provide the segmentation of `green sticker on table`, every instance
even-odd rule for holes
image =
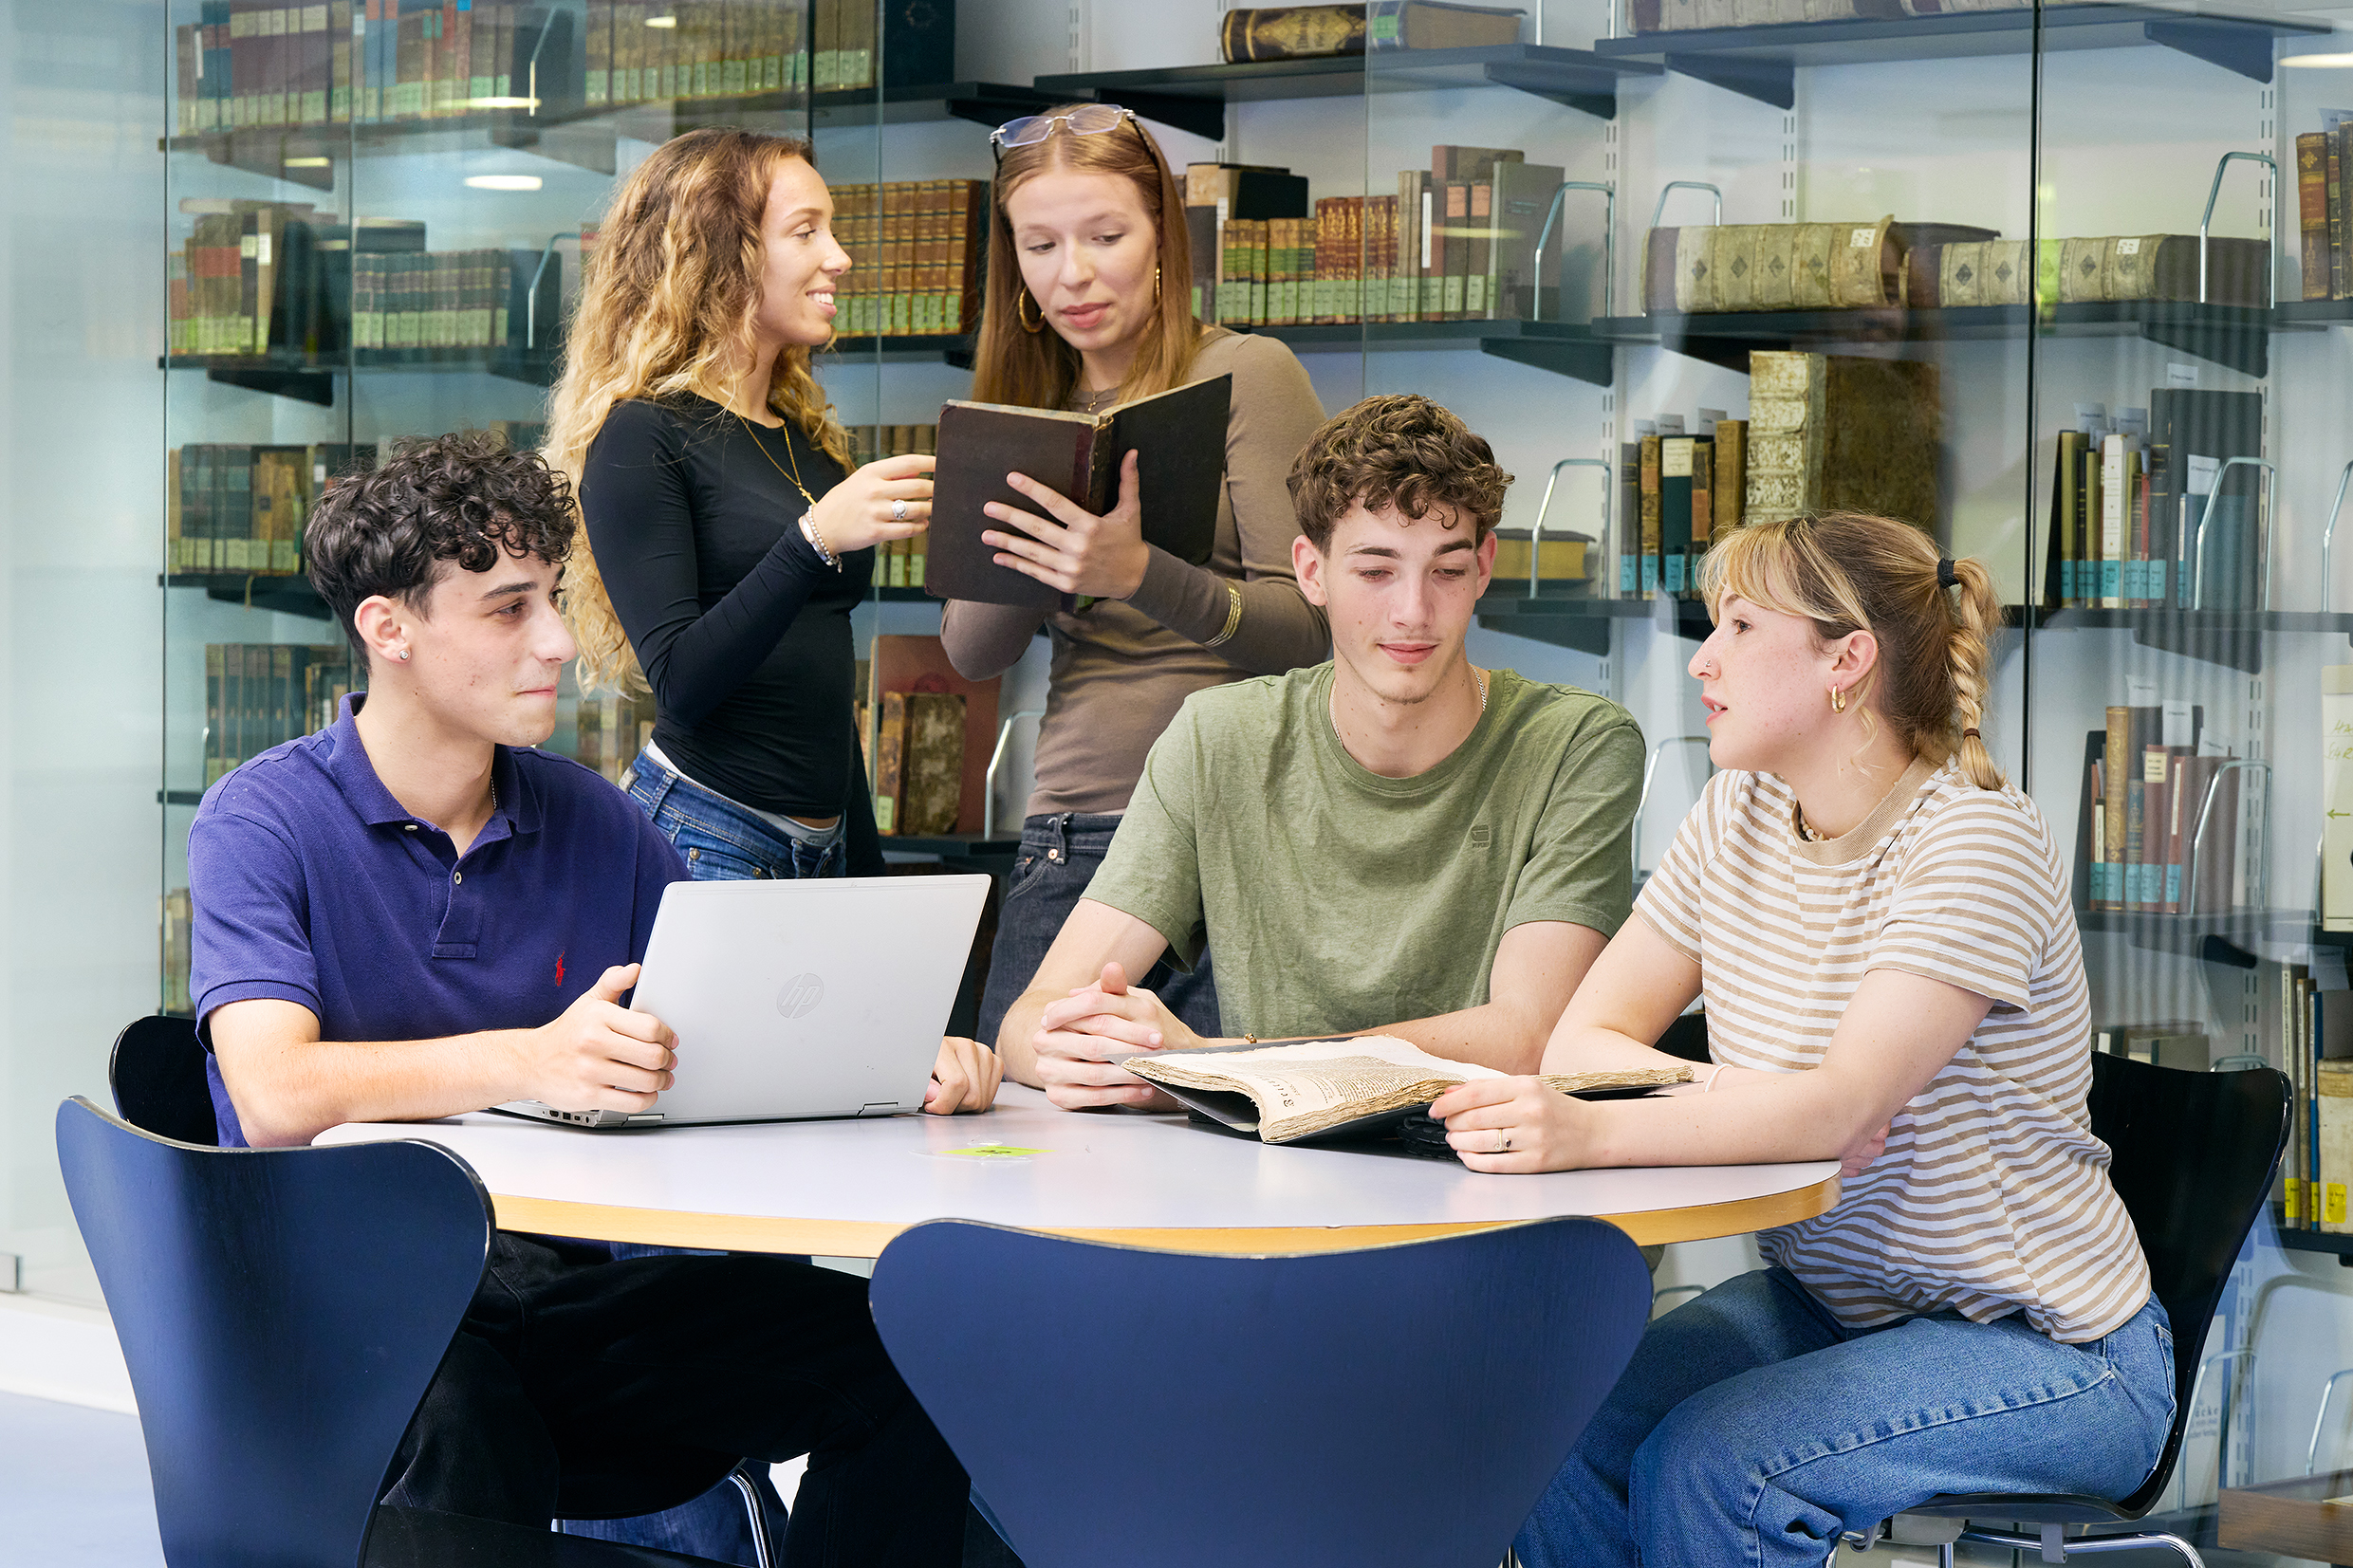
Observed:
[[[1053,1151],[997,1144],[984,1144],[968,1147],[926,1152],[938,1154],[981,1159],[1019,1159]]]

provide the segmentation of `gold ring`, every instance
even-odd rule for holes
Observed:
[[[1507,1133],[1499,1134],[1500,1138],[1499,1148],[1494,1152],[1498,1153],[1510,1152],[1511,1146],[1510,1136]]]

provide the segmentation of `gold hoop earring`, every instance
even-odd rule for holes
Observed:
[[[1837,713],[1843,713],[1846,704],[1846,693],[1841,689],[1833,687],[1829,691],[1829,701],[1832,710]]]
[[[1038,309],[1034,301],[1024,286],[1017,286],[1015,304],[1016,319],[1026,332],[1034,335],[1043,328],[1042,309],[1038,311],[1037,319],[1032,321],[1023,308],[1026,302],[1034,309]]]

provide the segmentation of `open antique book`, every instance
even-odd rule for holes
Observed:
[[[1265,1143],[1281,1144],[1311,1137],[1373,1133],[1394,1124],[1462,1082],[1508,1076],[1490,1068],[1431,1056],[1405,1040],[1381,1035],[1137,1055],[1123,1061],[1124,1069],[1164,1090],[1188,1107],[1238,1133],[1255,1133]],[[1545,1083],[1567,1095],[1640,1092],[1691,1079],[1688,1067],[1546,1076]]]

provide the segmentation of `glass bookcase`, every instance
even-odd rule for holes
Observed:
[[[1786,419],[1788,378],[1820,378],[1825,420],[1862,430],[1842,488],[1797,496],[1896,509],[1993,569],[2009,610],[1989,738],[2077,861],[2075,878],[2098,1024],[2121,1049],[2223,1068],[2256,1059],[2291,1069],[2310,1108],[2326,1051],[2353,1053],[2340,925],[2324,919],[2324,836],[2353,808],[2353,779],[2330,771],[2353,717],[2353,568],[2332,551],[2353,438],[2353,280],[2332,280],[2325,189],[2315,250],[2298,205],[2298,147],[2353,113],[2353,9],[2172,4],[1958,9],[1949,0],[1541,0],[1509,42],[1229,65],[1207,20],[1121,1],[1015,0],[976,13],[928,72],[891,74],[891,8],[877,6],[878,86],[845,90],[814,58],[762,91],[612,99],[621,62],[665,15],[698,38],[729,7],[540,6],[542,84],[443,119],[175,132],[170,141],[173,248],[236,204],[306,202],[324,279],[408,245],[486,253],[522,286],[527,330],[502,346],[421,355],[349,346],[208,359],[176,347],[166,378],[169,445],[212,444],[364,450],[397,435],[540,417],[584,245],[613,178],[675,130],[725,120],[809,133],[827,179],[892,212],[922,183],[989,178],[988,126],[1058,99],[1099,99],[1137,108],[1173,158],[1280,166],[1306,182],[1281,232],[1226,231],[1221,319],[1292,344],[1331,413],[1369,392],[1423,391],[1458,411],[1518,477],[1506,513],[1508,575],[1482,601],[1474,657],[1607,692],[1636,713],[1651,746],[1636,867],[1652,866],[1708,772],[1689,659],[1708,622],[1687,575],[1710,534],[1778,497],[1745,429]],[[2352,1245],[2298,1190],[2250,1247],[2216,1325],[2174,1509],[2180,1528],[2210,1541],[2218,1490],[2353,1461],[2353,1411],[2319,1408],[2326,1377],[2353,1361]],[[219,742],[208,718],[209,649],[306,647],[336,640],[295,579],[175,565],[167,580],[167,839],[176,847]],[[971,318],[846,330],[821,374],[866,451],[888,452],[970,387]],[[1045,661],[1032,656],[998,691],[985,820],[894,849],[999,864],[1018,821]],[[883,576],[861,637],[936,635],[936,603]],[[1731,1273],[1733,1243],[1671,1257],[1661,1282]],[[876,277],[890,261],[873,230],[856,261]],[[591,103],[600,25],[608,83]],[[570,710],[553,745],[582,746]]]

